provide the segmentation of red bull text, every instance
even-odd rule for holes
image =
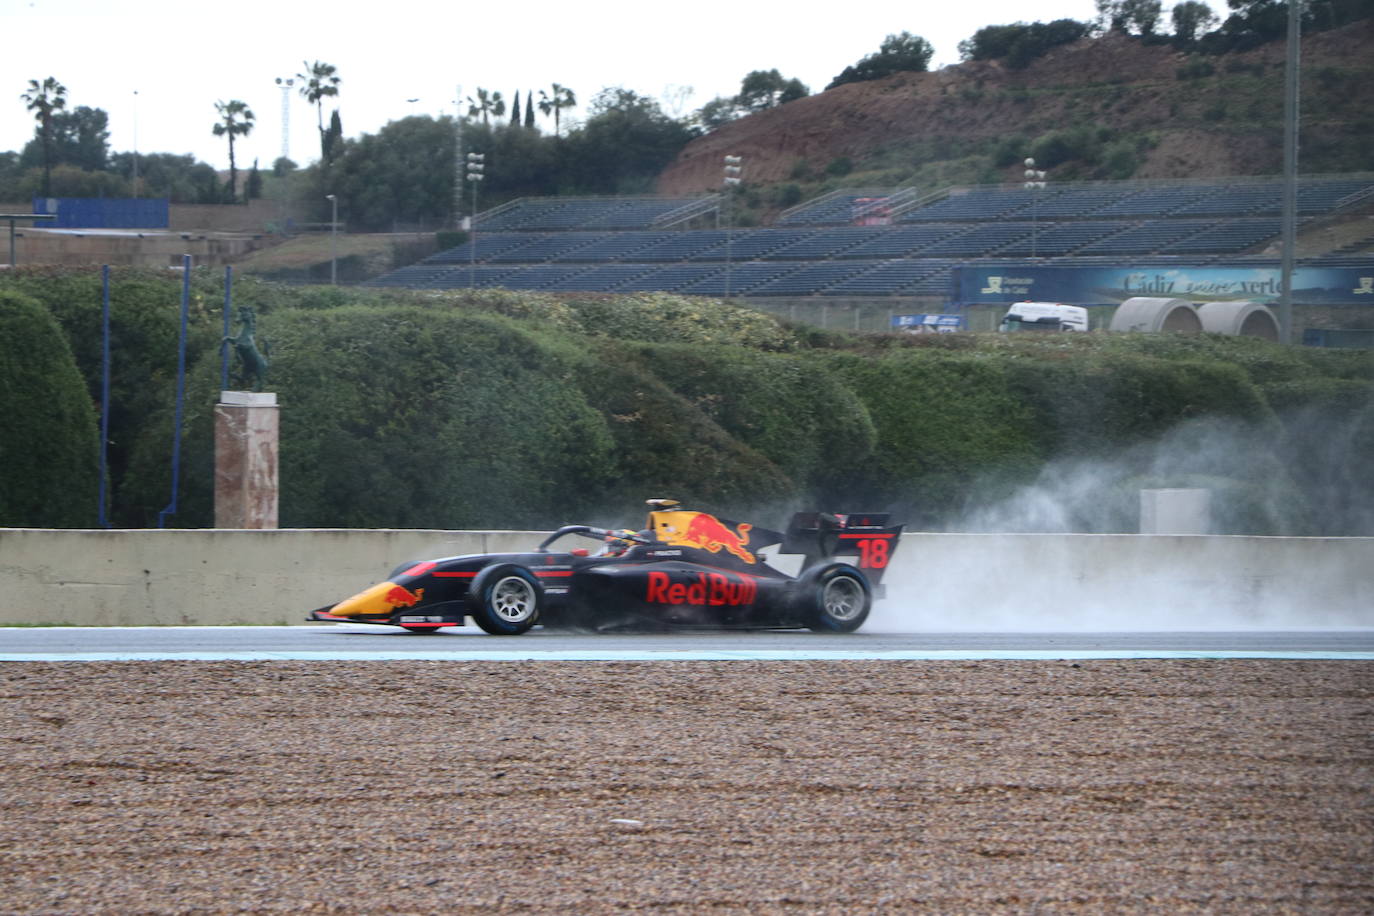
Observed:
[[[738,579],[718,573],[698,573],[688,582],[672,582],[668,574],[659,570],[648,573],[646,597],[648,603],[672,605],[719,606],[734,606],[749,605],[755,602],[758,590],[757,583],[751,579]]]

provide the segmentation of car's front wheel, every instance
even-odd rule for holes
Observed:
[[[803,609],[807,627],[818,632],[835,632],[848,633],[857,630],[866,620],[872,605],[871,589],[865,576],[858,569],[846,564],[836,563],[810,571],[801,578]]]
[[[508,564],[486,568],[474,579],[470,593],[470,611],[474,621],[482,630],[493,635],[517,635],[525,632],[538,622],[543,608],[544,594],[541,586],[535,576],[523,567]]]

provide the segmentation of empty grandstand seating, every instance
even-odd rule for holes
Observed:
[[[650,228],[672,213],[701,202],[703,198],[522,198],[479,215],[475,224],[478,231],[556,231],[582,229],[621,229]]]
[[[596,198],[520,200],[481,215],[473,241],[372,281],[370,285],[414,288],[509,287],[518,289],[621,292],[661,290],[697,295],[786,296],[899,296],[947,294],[953,266],[969,263],[1023,265],[1028,257],[1063,266],[1121,265],[1162,267],[1210,263],[1271,265],[1273,255],[1251,254],[1279,236],[1282,183],[1274,179],[1138,184],[1114,182],[1051,185],[1043,189],[978,187],[922,202],[912,189],[846,189],[789,210],[774,228],[664,229],[663,223],[710,213],[716,198]],[[1298,190],[1298,213],[1310,217],[1374,200],[1374,177],[1304,178]],[[1371,256],[1356,253],[1312,261],[1341,267],[1369,265]],[[855,225],[879,211],[890,224]]]
[[[864,189],[841,189],[783,212],[777,220],[778,226],[877,224],[915,202],[917,197],[915,188],[868,188]]]

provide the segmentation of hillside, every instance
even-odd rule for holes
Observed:
[[[1248,52],[1203,57],[1113,34],[1061,47],[1019,71],[997,61],[964,63],[928,73],[902,73],[878,81],[848,84],[740,119],[691,142],[659,178],[660,194],[689,194],[719,188],[724,154],[744,156],[746,180],[754,186],[795,181],[806,193],[840,184],[917,184],[926,186],[1019,180],[1020,161],[1037,141],[1060,132],[1065,160],[1051,163],[1052,179],[1216,177],[1280,172],[1284,45],[1279,41]],[[1374,95],[1374,20],[1367,19],[1336,30],[1311,34],[1303,41],[1302,170],[1306,173],[1374,170],[1374,150],[1369,149]]]

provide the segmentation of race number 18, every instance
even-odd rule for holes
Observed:
[[[880,569],[885,568],[889,561],[889,541],[887,537],[881,538],[867,538],[858,540],[856,544],[860,552],[860,558],[859,567],[864,568],[873,568]]]

